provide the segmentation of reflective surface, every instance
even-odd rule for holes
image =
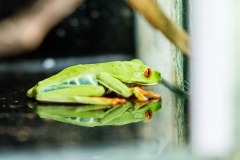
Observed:
[[[41,118],[50,119],[71,124],[89,127],[99,126],[116,125],[122,125],[132,123],[141,122],[146,122],[152,119],[153,114],[160,109],[161,105],[161,100],[157,100],[153,101],[149,100],[151,101],[133,103],[128,101],[124,104],[119,106],[99,105],[86,105],[54,104],[47,104],[39,103],[32,101],[28,102],[28,106],[33,109]]]
[[[162,96],[162,103],[161,108],[158,112],[153,111],[152,119],[148,122],[131,123],[123,125],[115,126],[110,125],[106,126],[87,127],[60,122],[53,119],[59,114],[64,117],[69,116],[74,117],[75,110],[84,109],[76,106],[68,107],[65,106],[59,107],[52,105],[48,106],[44,106],[29,102],[31,99],[26,98],[26,91],[40,80],[53,75],[51,74],[34,74],[20,73],[18,74],[2,74],[0,77],[0,86],[1,90],[0,97],[0,146],[1,150],[6,150],[1,155],[9,157],[15,156],[25,158],[31,155],[38,155],[36,157],[40,159],[47,155],[57,157],[61,154],[70,158],[80,154],[83,157],[89,157],[93,159],[120,158],[143,158],[152,159],[166,154],[173,150],[181,148],[185,144],[186,140],[187,126],[184,106],[185,100],[180,98],[162,84],[146,88],[147,90],[151,90]],[[109,109],[104,109],[97,112],[95,116],[104,116]],[[124,106],[115,109],[121,109],[124,114],[129,108],[129,106]],[[139,108],[139,110],[144,109],[152,104],[157,102],[153,102]],[[161,103],[158,103],[156,110],[159,108]],[[130,108],[136,108],[136,106],[130,105]],[[91,111],[85,114],[95,114]],[[123,118],[120,123],[126,123]],[[144,115],[145,117],[146,110],[143,111]],[[39,155],[40,151],[44,153]],[[65,160],[66,157],[60,157]],[[107,154],[111,152],[111,156]],[[96,106],[91,106],[96,109]]]

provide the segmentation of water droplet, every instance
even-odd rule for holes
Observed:
[[[72,27],[76,27],[79,26],[79,20],[76,18],[71,18],[69,21],[69,22]]]
[[[56,34],[60,37],[62,37],[66,35],[66,33],[65,29],[61,28],[59,28],[56,30]]]
[[[46,58],[43,62],[42,64],[43,68],[48,69],[55,67],[56,63],[54,59],[52,58]]]

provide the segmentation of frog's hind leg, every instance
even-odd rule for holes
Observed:
[[[57,94],[51,97],[42,97],[40,96],[36,98],[38,101],[43,102],[63,103],[74,103],[87,104],[104,105],[116,105],[123,104],[127,101],[125,99],[115,98],[96,97],[87,97],[75,95],[57,95]]]
[[[45,102],[64,103],[72,103],[91,104],[108,105],[112,105],[121,104],[125,103],[125,99],[114,98],[110,98],[100,97],[105,94],[106,90],[103,86],[85,85],[76,85],[66,88],[62,88],[57,90],[53,90],[45,92],[41,92],[36,95],[36,99],[41,102]]]

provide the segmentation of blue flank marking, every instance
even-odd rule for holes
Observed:
[[[95,77],[80,77],[79,80],[79,84],[92,85],[98,85],[98,83]]]
[[[62,83],[59,85],[54,85],[50,87],[52,88],[48,88],[41,91],[42,92],[47,92],[51,91],[56,90],[67,88],[71,87],[69,86],[64,86],[70,84],[71,85],[77,85],[77,82],[74,80],[69,80],[71,81],[66,81]],[[81,77],[78,79],[80,86],[81,84],[84,85],[93,85],[97,86],[98,84],[98,83],[95,77],[89,76],[85,76],[87,77]],[[61,86],[62,84],[63,86]]]
[[[73,80],[72,80],[68,83],[72,85],[77,85],[77,83]]]
[[[78,118],[76,117],[70,117],[71,120],[76,120]]]
[[[79,121],[82,122],[91,122],[89,121],[93,118],[79,118]]]
[[[51,91],[56,90],[67,88],[68,88],[70,87],[64,86],[61,87],[59,86],[55,88],[54,87],[53,85],[52,88],[50,88],[40,91],[43,92],[47,92]]]

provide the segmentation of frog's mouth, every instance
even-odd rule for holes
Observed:
[[[141,83],[142,84],[138,83],[139,84],[133,83],[128,84],[130,83],[124,83],[127,87],[131,87],[142,86],[149,86],[159,84],[156,82],[154,83],[149,84]]]
[[[156,82],[152,83],[148,84],[150,83],[147,84],[143,84],[145,83],[139,85],[145,86],[149,86],[159,84]]]

